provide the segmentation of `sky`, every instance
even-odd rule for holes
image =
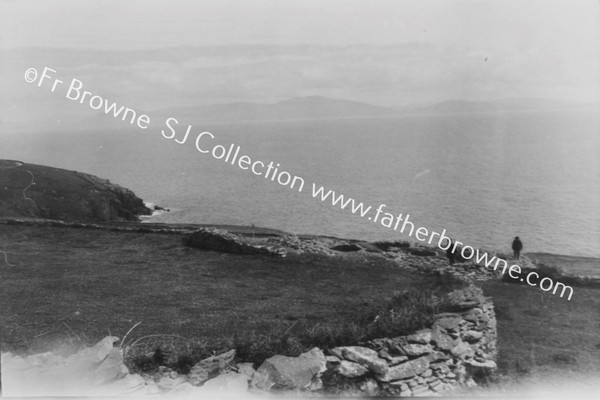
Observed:
[[[392,0],[167,0],[51,0],[0,0],[0,79],[5,91],[0,97],[0,119],[5,120],[24,114],[23,107],[42,107],[39,112],[54,113],[51,103],[25,87],[21,75],[30,66],[58,68],[63,77],[80,79],[107,97],[145,109],[238,101],[273,102],[296,96],[318,95],[356,100],[387,106],[429,103],[453,99],[484,100],[511,97],[551,98],[582,102],[600,102],[600,3],[596,0]]]

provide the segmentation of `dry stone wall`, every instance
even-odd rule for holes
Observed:
[[[377,339],[357,345],[323,350],[316,347],[297,357],[277,355],[266,360],[256,370],[251,363],[236,363],[235,349],[197,362],[188,374],[179,374],[163,366],[154,374],[131,374],[124,364],[122,350],[112,346],[119,338],[109,336],[94,346],[67,357],[63,357],[49,353],[22,357],[7,353],[2,354],[2,384],[5,396],[115,395],[208,395],[280,392],[295,392],[299,395],[324,394],[375,396],[435,396],[462,386],[474,386],[478,378],[491,374],[496,368],[496,322],[492,301],[482,295],[481,289],[471,286],[450,294],[453,311],[437,315],[430,327],[406,336]]]

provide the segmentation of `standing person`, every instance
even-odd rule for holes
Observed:
[[[446,255],[448,259],[449,263],[449,265],[453,265],[455,263],[455,259],[454,244],[452,240],[450,239],[449,238],[450,245],[446,251]]]
[[[521,241],[518,236],[516,237],[515,237],[512,243],[513,256],[515,259],[519,259],[520,257],[520,253],[523,248],[523,245]]]

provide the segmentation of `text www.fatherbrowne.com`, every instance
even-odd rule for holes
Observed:
[[[445,251],[452,247],[452,252],[456,252],[458,247],[464,244],[459,241],[453,241],[447,236],[444,228],[441,233],[430,231],[424,227],[415,227],[414,223],[410,221],[410,215],[399,213],[395,215],[384,210],[388,207],[384,204],[380,204],[376,209],[354,199],[317,185],[313,183],[312,188],[312,196],[326,203],[330,202],[332,206],[337,206],[343,210],[348,210],[352,213],[387,228],[412,237],[414,232],[414,236],[417,240],[431,244],[436,242],[438,248]],[[501,267],[501,274],[505,274],[508,269],[508,276],[526,283],[530,286],[539,286],[541,290],[555,294],[560,290],[560,298],[568,292],[568,301],[573,296],[573,288],[560,282],[554,282],[550,277],[545,277],[539,280],[540,275],[533,270],[524,277],[521,273],[521,268],[518,264],[509,265],[506,260],[494,256],[490,257],[487,252],[483,252],[468,245],[464,245],[460,250],[460,255],[467,260],[474,259],[476,263],[497,271]]]
[[[163,137],[181,145],[190,142],[194,143],[198,153],[229,164],[254,175],[271,181],[301,193],[305,187],[305,179],[284,170],[278,162],[257,160],[242,152],[242,147],[233,143],[225,144],[219,143],[217,136],[205,131],[195,132],[189,123],[185,129],[181,129],[177,118],[170,117],[162,120],[160,132]],[[40,74],[36,68],[30,68],[25,71],[24,77],[26,82],[39,87],[44,87],[54,94],[63,94],[66,99],[88,106],[93,110],[100,111],[124,122],[143,130],[153,127],[154,122],[149,115],[140,113],[131,108],[120,105],[86,89],[82,81],[74,78],[69,81],[58,79],[56,70],[44,66]],[[330,202],[332,206],[341,208],[386,228],[413,236],[420,241],[432,244],[437,236],[437,246],[444,251],[453,246],[452,252],[456,252],[458,246],[464,244],[458,241],[452,241],[447,237],[445,228],[441,234],[422,227],[417,227],[409,220],[410,214],[400,214],[394,215],[386,211],[387,206],[381,203],[376,209],[312,182],[312,197],[326,203]],[[508,275],[514,279],[519,279],[531,286],[539,286],[541,290],[555,294],[560,290],[560,298],[568,291],[568,301],[573,296],[573,288],[554,281],[547,276],[535,283],[530,279],[540,275],[532,271],[523,278],[520,265],[510,265],[504,260],[495,256],[490,258],[488,254],[465,244],[459,252],[466,261],[474,258],[477,263],[496,270],[501,266],[502,275],[508,270]]]

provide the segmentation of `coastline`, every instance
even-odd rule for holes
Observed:
[[[52,226],[128,232],[141,232],[171,234],[185,234],[204,228],[209,228],[221,230],[248,237],[255,237],[259,238],[292,236],[307,240],[346,242],[351,244],[358,243],[368,244],[372,242],[355,239],[342,238],[331,236],[308,234],[293,234],[278,229],[256,226],[212,224],[190,224],[155,222],[144,220],[138,222],[130,221],[122,221],[95,223],[75,222],[68,222],[55,220],[20,217],[22,218],[2,217],[0,221],[0,225]],[[535,264],[542,264],[553,267],[558,267],[565,276],[578,277],[587,277],[593,279],[600,279],[600,258],[576,256],[539,252],[522,253]],[[436,252],[440,251],[434,246],[427,246],[416,243],[410,243],[410,247],[426,249]],[[493,250],[494,253],[501,254],[500,250]]]

